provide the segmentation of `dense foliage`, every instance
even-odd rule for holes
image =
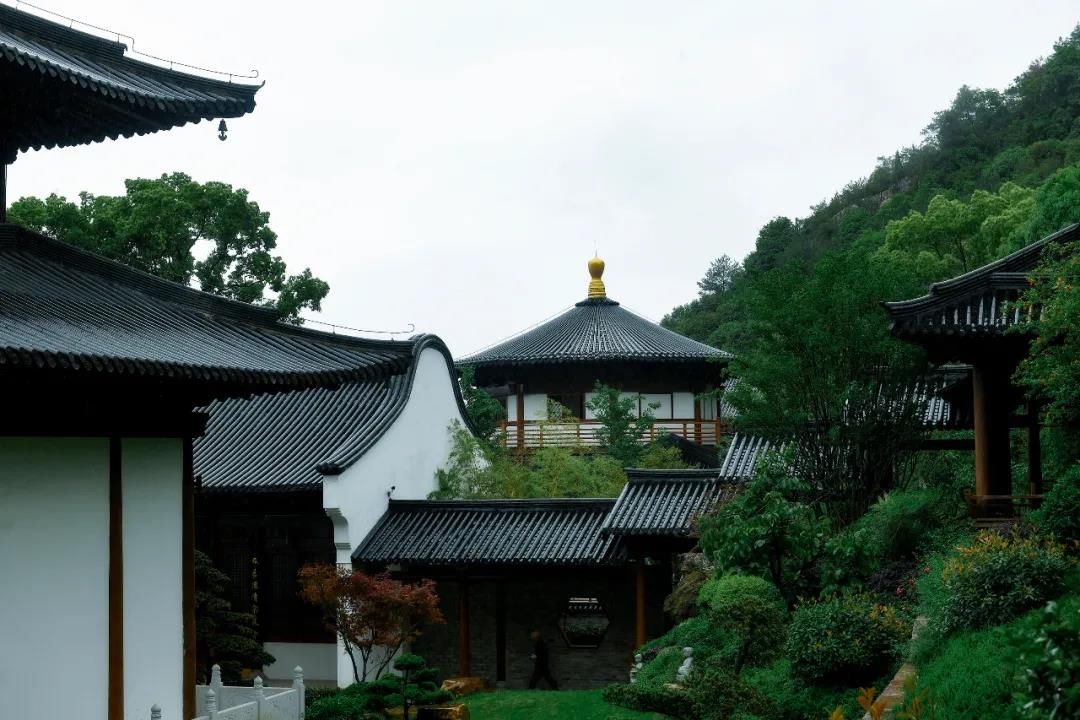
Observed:
[[[735,498],[699,521],[702,549],[721,571],[758,575],[768,578],[792,604],[797,596],[811,593],[816,585],[812,572],[824,546],[829,523],[815,505],[807,501],[810,494],[810,485],[790,474],[785,457],[773,456],[760,462],[755,476]]]
[[[1031,720],[1080,717],[1080,607],[1074,606],[1063,609],[1055,602],[1051,602],[1043,609],[1038,623],[1028,627],[1021,639],[1028,649],[1020,656],[1020,665],[1024,668],[1022,686],[1017,698],[1021,706],[1022,715]]]
[[[278,238],[269,225],[269,214],[249,199],[247,191],[219,182],[197,183],[181,172],[154,179],[127,179],[123,196],[100,196],[81,192],[78,205],[54,194],[45,199],[23,197],[11,205],[8,221],[186,286],[196,281],[202,290],[244,302],[274,307],[283,319],[298,323],[301,310],[319,310],[330,286],[307,270],[288,276],[285,261],[274,253]]]
[[[849,595],[805,604],[795,610],[789,628],[785,655],[790,659],[795,672],[810,681],[841,681],[853,686],[873,680],[889,669],[901,655],[912,626],[892,608],[865,596]]]
[[[1080,541],[1080,464],[1075,464],[1065,473],[1057,478],[1050,490],[1046,494],[1043,503],[1030,519],[1041,531],[1056,538],[1060,542],[1070,544],[1076,550]]]
[[[936,631],[946,634],[960,629],[973,629],[1003,623],[1028,610],[1039,606],[1062,591],[1065,575],[1071,565],[1061,544],[1037,536],[1025,537],[1015,534],[1007,536],[992,532],[982,532],[970,544],[959,546],[946,556],[931,561],[930,571],[918,582],[923,609]]]
[[[239,682],[243,668],[259,669],[274,662],[275,658],[267,652],[258,640],[255,615],[233,610],[227,597],[230,578],[214,567],[209,557],[201,552],[195,551],[195,606],[196,674],[201,682],[209,682],[211,667],[219,664],[223,683],[228,684]]]
[[[787,617],[787,609],[779,592],[773,584],[759,577],[736,575],[724,575],[712,579],[703,586],[700,592],[700,604],[706,609],[708,621],[714,626],[731,633],[738,649],[731,670],[737,676],[746,665],[760,665],[774,659],[783,647]]]

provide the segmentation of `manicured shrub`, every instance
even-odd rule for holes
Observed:
[[[1073,603],[1071,607],[1063,607],[1051,601],[1039,614],[1038,621],[1020,631],[1018,639],[1026,648],[1020,658],[1023,681],[1017,700],[1023,717],[1038,720],[1053,718],[1080,718],[1080,603]]]
[[[796,673],[808,680],[816,682],[842,681],[850,687],[870,681],[887,671],[901,654],[910,634],[910,624],[891,607],[877,603],[867,596],[852,595],[803,605],[796,610],[788,630],[786,653]]]
[[[712,624],[730,631],[736,639],[737,650],[732,669],[737,675],[745,665],[758,665],[772,660],[783,647],[787,617],[786,606],[777,588],[769,582],[757,576],[725,575],[710,580],[703,586],[700,595],[700,603],[706,610],[706,616]]]
[[[675,682],[676,673],[684,658],[681,648],[674,646],[660,648],[655,657],[644,664],[636,676],[636,683],[641,683],[647,685],[660,685]]]
[[[680,652],[683,647],[694,647],[695,658],[701,660],[714,655],[719,655],[733,660],[737,651],[737,639],[730,631],[715,624],[705,616],[698,616],[678,624],[664,635],[647,643],[642,649],[647,656],[650,652],[654,654],[667,647],[677,648]]]
[[[602,698],[608,703],[635,710],[660,713],[664,715],[687,720],[695,719],[694,707],[686,693],[659,686],[636,683],[634,684],[612,684],[602,690]]]
[[[857,700],[858,688],[841,686],[837,687],[810,684],[793,672],[789,659],[782,658],[765,667],[748,669],[742,673],[742,679],[761,696],[768,699],[776,710],[775,720],[803,720],[807,718],[826,718],[836,707],[841,707],[848,718],[862,717]],[[883,687],[888,681],[887,675],[871,683],[874,687]]]
[[[387,705],[383,697],[373,692],[371,683],[355,683],[342,690],[332,689],[328,692],[313,688],[307,691],[307,696],[314,692],[316,699],[308,704],[305,715],[308,720],[365,720],[382,717],[382,712]]]
[[[1063,579],[1071,564],[1061,544],[1038,537],[1005,536],[992,532],[981,532],[971,544],[956,548],[949,556],[934,564],[930,577],[920,582],[920,593],[925,588],[932,619],[943,635],[961,629],[973,629],[1003,623],[1030,609],[1041,605],[1058,594],[1063,589]]]
[[[1031,515],[1030,520],[1044,533],[1052,536],[1062,543],[1073,543],[1080,542],[1080,464],[1076,464],[1058,479],[1047,493],[1041,507]]]
[[[694,670],[689,680],[688,694],[693,706],[694,716],[699,720],[729,720],[740,713],[765,718],[773,718],[777,716],[778,710],[771,701],[749,685],[737,674],[715,659],[695,664]]]

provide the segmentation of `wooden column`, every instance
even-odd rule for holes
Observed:
[[[463,677],[471,676],[470,625],[469,594],[468,580],[464,578],[459,582],[459,611],[458,634],[458,676]]]
[[[195,552],[193,442],[191,437],[186,437],[183,443],[182,516],[182,603],[183,625],[183,671],[182,675],[183,689],[183,720],[190,720],[196,716],[195,694],[196,678],[195,585],[194,556]]]
[[[506,680],[506,635],[507,627],[506,608],[505,585],[504,581],[498,580],[496,586],[496,606],[495,610],[496,616],[496,680],[502,682]]]
[[[121,464],[122,458],[120,437],[109,437],[109,496],[110,500],[109,521],[108,616],[108,720],[124,720],[124,647],[123,544],[122,481]]]
[[[997,368],[978,365],[973,369],[975,462],[976,495],[1012,495],[1009,445],[1009,410],[1007,402],[1009,391],[1009,376]]]
[[[636,570],[635,615],[635,650],[645,644],[647,637],[646,612],[646,586],[645,563],[643,557],[639,557],[635,564]]]
[[[1041,448],[1041,431],[1039,416],[1040,410],[1039,403],[1032,401],[1028,405],[1028,457],[1028,478],[1030,495],[1041,495],[1043,491]]]
[[[525,444],[524,429],[525,420],[524,397],[524,386],[520,382],[517,386],[517,419],[517,446],[519,450],[524,450]]]

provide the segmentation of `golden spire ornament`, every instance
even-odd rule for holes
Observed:
[[[606,289],[602,277],[605,267],[605,262],[597,256],[588,261],[588,269],[591,279],[588,288],[588,298],[606,298]]]

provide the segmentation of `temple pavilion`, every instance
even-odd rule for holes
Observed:
[[[1035,331],[1029,312],[1020,300],[1046,248],[1080,239],[1080,225],[1072,225],[991,263],[954,278],[932,284],[926,295],[908,300],[884,303],[892,319],[893,335],[924,347],[934,364],[961,363],[970,367],[970,380],[954,389],[954,400],[970,402],[974,439],[975,491],[970,498],[971,509],[978,518],[1014,514],[1018,508],[1039,502],[1043,488],[1038,400],[1029,397],[1010,380],[1027,353]],[[1023,429],[1027,437],[1027,487],[1018,492],[1012,476],[1011,442],[1013,429]]]
[[[649,412],[656,420],[647,439],[670,434],[699,445],[714,447],[725,430],[717,394],[706,394],[721,387],[730,354],[667,329],[631,311],[607,294],[603,276],[605,261],[595,257],[588,262],[589,280],[587,297],[554,318],[499,343],[460,359],[457,366],[474,370],[476,385],[502,401],[506,410],[505,437],[508,445],[522,449],[548,445],[595,446],[599,424],[588,405],[597,381],[639,398],[639,412]]]

